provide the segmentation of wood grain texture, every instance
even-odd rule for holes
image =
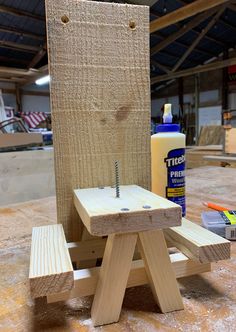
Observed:
[[[223,238],[184,218],[182,220],[182,225],[179,227],[175,227],[164,230],[165,236],[168,242],[177,248],[187,256],[190,258],[197,260],[203,263],[211,262],[215,262],[221,260],[230,259],[230,241]]]
[[[46,4],[48,41],[49,47],[49,67],[51,78],[51,101],[54,138],[58,222],[63,224],[67,240],[71,242],[81,238],[82,227],[72,201],[73,189],[109,185],[114,183],[114,160],[120,160],[121,184],[138,184],[145,188],[150,188],[150,97],[149,74],[149,8],[144,6],[72,0],[48,0]],[[63,23],[61,18],[66,16],[69,20],[67,24]]]
[[[4,133],[4,136],[1,132],[0,137],[0,148],[6,148],[10,147],[21,146],[37,144],[42,144],[43,142],[43,138],[41,133]]]
[[[93,268],[85,269],[74,271],[74,281],[75,285],[73,289],[69,291],[61,293],[53,294],[47,296],[47,302],[52,303],[60,301],[64,301],[78,297],[90,296],[94,294],[96,289],[100,267]],[[198,274],[211,271],[211,267],[210,263],[200,263],[189,259],[184,255],[180,253],[170,254],[170,259],[176,278],[180,278]],[[130,271],[126,288],[134,287],[144,285],[149,283],[148,277],[146,271],[143,260],[132,261],[131,269]]]
[[[225,153],[229,153],[236,154],[236,128],[233,128],[225,130]]]
[[[32,227],[57,223],[55,196],[43,199],[7,206],[0,208],[0,268],[1,272],[0,285],[1,310],[0,323],[2,330],[27,331],[49,331],[53,330],[67,332],[78,331],[95,332],[90,316],[92,297],[76,298],[66,303],[62,302],[52,305],[47,305],[44,298],[37,300],[33,306],[29,290],[28,273]],[[192,330],[208,332],[215,332],[230,331],[234,328],[236,307],[236,266],[235,262],[236,256],[236,241],[231,241],[232,259],[212,264],[212,273],[206,273],[186,278],[178,279],[185,307],[184,311],[171,312],[167,316],[157,312],[157,307],[148,286],[127,288],[119,322],[110,326],[104,326],[97,331],[102,332],[111,332],[169,331],[187,331]],[[201,213],[210,209],[202,205],[202,201],[213,201],[220,205],[224,205],[232,209],[235,205],[236,189],[234,179],[236,175],[235,169],[218,167],[203,167],[186,171],[188,210],[188,219],[200,223]]]
[[[152,289],[153,294],[161,310],[164,313],[183,309],[183,303],[178,286],[174,272],[172,267],[163,233],[163,231],[159,230],[157,231],[140,232],[138,238],[139,249],[140,249],[142,258],[144,262],[150,285]]]
[[[108,236],[101,268],[99,274],[98,281],[92,306],[91,315],[94,326],[96,326],[113,323],[118,321],[126,288],[131,266],[133,256],[137,239],[137,234],[127,234],[117,235],[113,234]]]
[[[73,270],[68,250],[62,225],[58,224],[59,225],[54,225],[38,227],[33,228],[32,236],[31,251],[30,263],[29,280],[31,293],[31,297],[35,298],[48,295],[48,294],[67,291],[72,289],[74,285]]]
[[[125,186],[120,186],[120,198],[116,198],[115,189],[110,187],[106,187],[103,189],[96,188],[80,189],[74,191],[74,200],[75,206],[84,224],[92,235],[102,236],[114,233],[120,233],[135,232],[153,229],[161,229],[177,225],[181,225],[181,210],[180,206],[136,185],[129,185]],[[129,209],[128,211],[122,211],[123,207]],[[149,206],[150,208],[145,209],[144,206]]]

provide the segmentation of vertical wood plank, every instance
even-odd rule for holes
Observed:
[[[145,266],[151,288],[154,296],[160,308],[163,313],[183,309],[183,303],[178,286],[175,275],[169,256],[166,244],[163,233],[160,229],[156,231],[148,231],[139,233],[139,238],[138,243]]]
[[[137,234],[125,234],[117,235],[113,234],[108,236],[108,238],[105,250],[96,290],[91,311],[91,315],[94,326],[102,325],[117,322],[119,319],[121,309],[130,270],[133,256],[137,239]]]
[[[145,6],[134,6],[125,4],[105,3],[75,0],[47,0],[46,4],[49,59],[51,102],[54,139],[56,183],[58,222],[63,224],[68,242],[81,239],[82,227],[72,201],[72,190],[78,188],[92,187],[110,185],[114,183],[114,161],[119,159],[120,163],[121,184],[137,184],[145,188],[150,189],[150,97],[149,74],[149,8]]]

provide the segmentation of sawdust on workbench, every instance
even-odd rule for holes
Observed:
[[[179,283],[184,302],[185,310],[165,314],[161,314],[154,300],[149,286],[131,288],[126,291],[120,319],[118,323],[97,328],[93,328],[90,316],[92,297],[88,297],[57,303],[47,304],[45,298],[38,299],[34,301],[30,298],[28,278],[31,233],[32,227],[56,223],[56,215],[55,198],[53,197],[0,208],[0,331],[6,332],[47,331],[113,332],[143,332],[172,331],[235,332],[236,292],[236,243],[232,243],[232,259],[213,264],[213,271],[202,275],[179,279]],[[213,200],[221,205],[235,206],[236,188],[235,183],[236,169],[225,169],[214,167],[206,167],[187,171],[187,195],[188,217],[196,221],[200,221],[200,211],[207,209],[201,205],[201,200]],[[222,185],[224,196],[221,195],[219,189]]]

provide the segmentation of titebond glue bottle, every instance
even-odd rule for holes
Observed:
[[[165,104],[163,119],[163,124],[157,126],[157,133],[151,136],[152,172],[152,192],[153,192],[174,202],[182,207],[182,214],[184,217],[186,212],[185,205],[185,135],[180,132],[180,126],[177,124],[172,124],[171,104]]]

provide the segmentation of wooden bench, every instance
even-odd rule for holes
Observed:
[[[192,222],[182,217],[182,225],[178,227],[172,227],[168,229],[164,230],[165,237],[168,243],[168,247],[172,246],[177,248],[188,257],[192,259],[196,260],[202,263],[208,263],[231,258],[230,257],[230,242],[227,240],[215,234]]]
[[[40,297],[55,293],[67,291],[72,289],[74,285],[73,269],[62,225],[60,224],[47,226],[37,227],[33,227],[32,238],[30,265],[29,277],[30,287],[32,297]]]

